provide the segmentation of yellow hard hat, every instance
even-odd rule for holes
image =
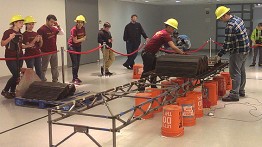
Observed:
[[[24,24],[31,23],[36,23],[35,19],[31,16],[27,16],[26,18],[25,16],[24,23]]]
[[[178,21],[176,19],[172,18],[169,19],[165,22],[164,23],[176,29],[178,29]]]
[[[79,21],[84,21],[82,22],[86,23],[85,17],[82,15],[78,15],[74,21],[76,22]]]
[[[24,18],[20,15],[16,15],[12,16],[12,18],[10,20],[10,24],[14,23],[12,22],[20,21],[24,21]]]
[[[217,8],[215,12],[215,14],[217,18],[215,19],[220,19],[223,15],[230,11],[230,8],[228,8],[224,6],[221,6]]]

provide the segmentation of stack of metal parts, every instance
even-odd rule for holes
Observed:
[[[156,74],[158,75],[176,77],[183,77],[192,78],[197,76],[203,73],[207,72],[208,68],[208,60],[207,56],[203,55],[182,55],[171,54],[167,55],[161,56],[157,58],[156,69]]]
[[[70,96],[74,95],[75,90],[76,90],[74,85],[72,84],[65,84],[61,83],[49,82],[36,81],[31,84],[28,89],[23,96],[23,98],[29,99],[46,100],[52,101],[64,99]]]

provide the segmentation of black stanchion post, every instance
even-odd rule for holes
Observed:
[[[106,42],[103,42],[103,47],[102,51],[103,55],[103,75],[101,76],[105,76],[105,69],[106,71],[105,66],[105,61],[106,63],[105,58],[106,44]]]
[[[65,83],[65,79],[64,70],[64,47],[61,47],[61,53],[62,67],[62,82]]]

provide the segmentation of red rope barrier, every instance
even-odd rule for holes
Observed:
[[[223,46],[223,44],[215,41],[213,39],[212,42],[221,47]],[[262,46],[262,45],[253,45],[255,46],[250,46],[250,48],[256,48],[260,46]]]
[[[113,52],[123,56],[130,56],[134,54],[143,48],[145,44],[142,44],[138,49],[133,52],[128,54],[124,54],[116,51],[114,49],[110,48],[109,49],[113,51]]]
[[[84,52],[79,52],[68,50],[65,51],[73,54],[88,54],[97,50],[103,47],[104,46],[98,46],[98,47]]]
[[[24,60],[38,57],[47,55],[56,53],[59,51],[52,51],[54,52],[42,53],[37,55],[31,56],[23,57],[16,59],[18,58],[0,58],[0,60],[4,60],[8,61],[15,60]]]
[[[187,53],[192,53],[197,52],[202,49],[207,45],[209,41],[206,41],[204,44],[197,49],[195,50],[187,51]],[[166,52],[171,53],[175,53],[175,51],[171,50],[167,50],[163,48],[160,48],[160,50]]]

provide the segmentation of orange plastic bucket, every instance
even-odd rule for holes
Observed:
[[[141,64],[134,64],[133,67],[133,79],[140,79],[141,75],[143,71],[143,65]]]
[[[135,104],[136,106],[149,100],[150,99],[140,98],[135,98]],[[139,97],[151,97],[151,93],[137,93],[136,96]],[[144,112],[139,109],[136,109],[136,110],[134,114],[135,117],[139,116],[143,114],[143,113]],[[142,117],[144,119],[148,119],[153,117],[154,116],[153,112],[150,113]],[[148,107],[149,109],[150,103],[146,103],[148,104],[141,106],[141,108],[142,110],[146,111],[147,111]]]
[[[195,114],[196,118],[199,118],[203,117],[203,107],[202,96],[202,92],[191,91],[187,93],[187,97],[191,97],[190,98],[194,99],[195,107]]]
[[[150,97],[154,98],[158,96],[162,93],[162,90],[157,88],[148,88],[147,87],[146,92],[151,93],[151,96]],[[162,104],[162,97],[160,97],[159,99],[158,97],[158,102],[155,102],[154,100],[153,104],[153,108],[155,108],[159,106],[160,104],[161,102]],[[153,111],[157,113],[158,112],[162,112],[162,108],[163,109],[162,107],[158,108],[158,110]]]
[[[172,85],[171,81],[162,81],[161,84],[161,88],[166,88],[169,86],[167,85]],[[166,96],[166,100],[169,100],[173,98],[173,97],[169,95],[170,96]],[[162,90],[162,93],[166,92],[164,91],[166,90]],[[171,93],[174,94],[176,93]]]
[[[178,104],[178,105],[182,107],[183,124],[183,126],[192,126],[196,124],[195,109],[195,104],[194,99],[192,99],[188,97],[180,97],[176,100]]]
[[[218,97],[218,86],[217,81],[207,81],[205,82],[204,82],[202,90],[202,93],[203,99],[208,99],[208,101],[210,101],[211,106],[217,105]]]
[[[226,82],[226,90],[232,90],[232,80],[230,76],[230,73],[228,72],[221,72],[220,75],[224,77]]]
[[[181,106],[173,105],[167,105],[163,107],[162,124],[161,130],[161,134],[164,136],[171,137],[178,137],[183,135],[184,133],[183,121],[182,116],[182,108]]]
[[[213,77],[213,80],[218,82],[218,96],[223,97],[226,93],[226,82],[224,77],[222,76],[217,76]]]

